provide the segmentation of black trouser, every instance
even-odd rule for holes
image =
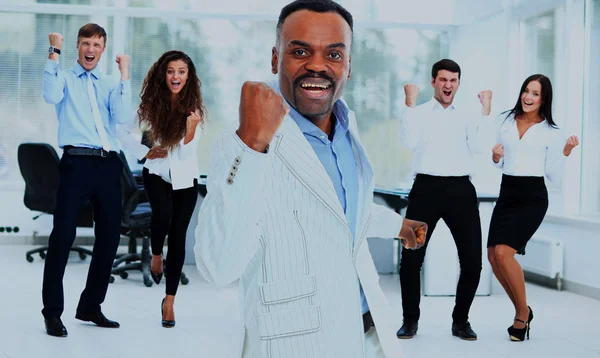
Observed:
[[[418,174],[410,193],[406,218],[421,221],[428,224],[428,229],[425,245],[417,250],[409,250],[403,248],[400,266],[400,279],[402,296],[403,314],[405,320],[419,321],[420,315],[420,272],[431,236],[439,219],[443,219],[451,232],[457,248],[460,265],[460,276],[457,287],[455,305],[452,317],[454,322],[463,322],[468,320],[468,313],[476,292],[479,283],[482,266],[482,233],[476,193],[475,189],[468,177],[440,177]],[[455,255],[452,251],[447,255]]]
[[[120,180],[122,172],[122,161],[113,151],[105,158],[98,156],[80,156],[70,155],[65,151],[58,166],[60,171],[56,205],[53,218],[54,224],[49,240],[49,247],[45,261],[42,292],[43,306],[42,314],[45,318],[60,317],[64,309],[63,278],[70,250],[76,235],[76,224],[79,211],[88,200],[92,201],[95,226],[95,240],[85,288],[80,297],[77,312],[88,313],[99,312],[101,304],[105,298],[113,263],[117,250],[120,238],[121,214],[122,209]]]
[[[194,186],[184,189],[174,190],[171,184],[163,180],[160,176],[149,173],[148,169],[144,168],[142,173],[145,191],[152,209],[151,230],[151,247],[153,255],[161,255],[165,240],[168,233],[168,252],[165,265],[166,295],[176,295],[185,258],[185,246],[187,229],[196,205],[198,194],[197,180],[194,180]]]

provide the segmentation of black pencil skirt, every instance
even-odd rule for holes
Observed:
[[[487,247],[491,247],[502,244],[515,248],[518,254],[524,255],[526,245],[542,223],[548,208],[548,195],[543,177],[526,177],[503,175],[499,197],[492,214],[489,231]]]

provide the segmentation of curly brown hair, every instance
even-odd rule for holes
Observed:
[[[187,118],[191,112],[198,110],[202,119],[200,125],[204,125],[205,115],[205,109],[201,92],[201,83],[197,75],[195,66],[189,56],[184,53],[184,51],[166,51],[152,66],[144,80],[140,94],[141,102],[137,112],[140,124],[147,124],[149,137],[152,142],[159,141],[160,145],[170,150],[177,145],[186,134],[186,128]],[[173,106],[171,100],[172,94],[166,83],[166,74],[169,62],[183,60],[188,65],[188,80],[178,95],[176,102]]]

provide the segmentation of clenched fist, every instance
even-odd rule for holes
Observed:
[[[196,127],[200,122],[202,118],[200,115],[200,111],[196,109],[196,111],[190,113],[186,120],[186,128],[188,132],[196,128]]]
[[[426,223],[405,218],[403,221],[401,230],[399,234],[400,240],[403,247],[407,249],[418,249],[422,247],[425,243],[428,227]]]
[[[500,159],[504,156],[504,149],[502,144],[497,144],[493,147],[492,152],[493,153],[492,158],[495,163],[499,163]]]
[[[579,145],[579,141],[577,136],[572,136],[568,137],[565,145],[563,150],[563,154],[568,157],[571,153],[572,149]]]
[[[118,54],[117,53],[115,62],[118,64],[118,68],[121,74],[121,80],[125,80],[129,79],[129,67],[131,59],[129,55],[125,54]]]
[[[482,105],[482,114],[485,115],[489,115],[491,111],[492,91],[490,90],[482,90],[478,95],[479,100]]]
[[[406,84],[404,87],[405,94],[406,96],[405,103],[407,107],[415,107],[419,91],[420,90],[418,86],[414,84]]]
[[[150,159],[165,158],[168,154],[168,150],[161,146],[156,146],[152,148],[151,148],[146,155],[145,158]]]
[[[49,40],[50,46],[60,49],[62,48],[62,46],[64,39],[63,35],[59,33],[50,33],[49,36]]]
[[[255,82],[245,82],[242,87],[239,111],[240,122],[237,133],[241,140],[249,147],[258,152],[264,152],[279,128],[284,118],[289,112],[289,107],[285,102],[283,97],[265,83]]]

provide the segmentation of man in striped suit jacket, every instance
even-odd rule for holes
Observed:
[[[276,85],[246,82],[242,88],[239,127],[216,140],[212,147],[207,185],[208,193],[201,207],[196,235],[195,257],[198,269],[208,281],[217,284],[228,284],[238,279],[244,326],[240,356],[247,358],[327,358],[402,357],[386,299],[378,283],[379,278],[367,245],[366,237],[401,237],[404,247],[419,248],[425,240],[426,224],[402,218],[393,211],[373,203],[373,172],[359,138],[356,119],[340,96],[350,75],[350,51],[352,35],[352,17],[346,10],[331,0],[298,0],[282,9],[277,28],[277,38],[272,57],[272,71],[279,79]]]

